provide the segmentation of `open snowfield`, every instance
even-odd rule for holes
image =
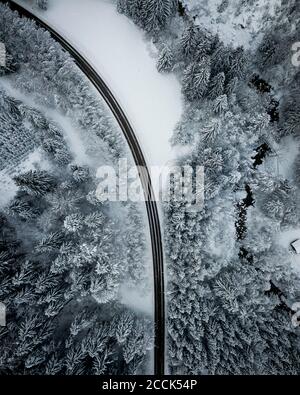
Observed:
[[[46,21],[73,44],[87,59],[95,68],[104,79],[118,100],[133,126],[145,155],[148,165],[163,165],[173,159],[175,155],[171,148],[169,141],[175,126],[181,115],[181,89],[179,83],[173,75],[160,75],[156,68],[155,59],[151,56],[142,32],[127,18],[116,11],[116,5],[110,0],[50,0],[48,12],[39,12],[36,8],[32,10]],[[18,1],[23,5],[29,7],[30,2]]]

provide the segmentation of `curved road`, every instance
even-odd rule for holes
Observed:
[[[43,28],[50,32],[51,36],[73,57],[77,65],[93,84],[106,102],[113,113],[128,143],[137,166],[141,166],[146,170],[140,173],[141,182],[143,187],[146,202],[146,206],[151,236],[153,262],[154,280],[155,308],[155,338],[154,361],[154,370],[156,375],[163,375],[165,368],[165,312],[164,289],[164,275],[163,252],[162,240],[158,210],[150,178],[145,159],[140,146],[133,130],[124,112],[108,87],[96,71],[92,68],[84,57],[60,35],[44,22],[32,13],[21,6],[10,0],[0,0],[1,3],[9,3],[10,8],[19,12],[20,15],[34,20],[38,26]]]

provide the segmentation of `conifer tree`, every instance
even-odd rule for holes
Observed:
[[[225,74],[222,72],[220,73],[219,73],[214,77],[212,79],[209,86],[208,92],[208,97],[213,100],[220,96],[224,93],[225,78]]]
[[[159,72],[170,72],[174,66],[174,56],[171,49],[166,45],[164,45],[162,49],[159,57],[157,63],[157,68]]]
[[[36,3],[39,8],[43,10],[47,10],[48,6],[48,0],[36,0]]]
[[[182,80],[183,86],[183,91],[187,98],[187,99],[191,101],[203,98],[207,92],[210,76],[211,69],[210,68],[210,60],[208,57],[204,57],[200,62],[196,62],[187,67],[184,73],[183,82]]]
[[[14,177],[14,180],[17,186],[21,187],[21,189],[35,196],[42,196],[49,192],[53,191],[55,187],[55,181],[53,177],[45,171],[34,171],[30,170],[30,171],[21,175]]]

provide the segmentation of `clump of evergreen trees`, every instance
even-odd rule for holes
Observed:
[[[5,374],[102,374],[106,373],[127,374],[143,371],[145,358],[153,345],[150,319],[135,314],[118,304],[119,285],[130,277],[131,266],[127,262],[131,250],[120,227],[108,216],[107,207],[89,199],[97,184],[96,176],[87,168],[72,164],[73,159],[66,145],[58,125],[44,118],[42,114],[18,103],[22,110],[14,113],[22,118],[31,119],[35,126],[36,145],[40,142],[48,161],[52,164],[51,170],[47,171],[37,168],[15,176],[14,180],[19,189],[16,195],[0,213],[0,299],[7,307],[7,328],[1,329],[1,344],[0,373]]]
[[[47,10],[48,8],[48,0],[36,0],[36,4],[39,8],[43,10]]]
[[[16,65],[22,65],[14,76],[12,81],[17,89],[28,95],[40,105],[43,105],[67,115],[73,120],[75,126],[85,131],[88,136],[92,138],[96,136],[101,139],[112,161],[122,155],[127,155],[128,151],[123,143],[123,137],[113,117],[107,110],[106,105],[96,92],[91,89],[89,80],[77,67],[71,58],[61,47],[58,43],[51,38],[49,33],[37,27],[35,23],[25,18],[18,17],[17,13],[13,13],[7,6],[0,4],[0,38]],[[24,34],[18,33],[24,30]]]
[[[69,116],[81,133],[92,163],[101,155],[113,165],[121,154],[127,155],[121,135],[106,107],[92,91],[88,82],[75,66],[67,54],[42,30],[26,19],[21,19],[6,6],[0,5],[0,35],[15,63],[22,67],[4,71],[15,72],[9,82],[36,106],[10,96],[1,87],[0,94],[0,170],[13,178],[17,192],[7,205],[0,208],[0,301],[5,304],[7,313],[7,326],[0,329],[0,374],[135,374],[147,372],[150,351],[153,347],[153,326],[152,317],[134,312],[120,303],[120,286],[125,283],[133,288],[145,280],[145,239],[142,209],[134,204],[125,203],[117,207],[107,202],[99,202],[95,192],[98,185],[95,166],[78,164],[65,138],[65,132],[59,123],[43,114],[45,106]],[[20,171],[18,166],[36,149],[41,150],[42,161],[33,165],[31,170]]]
[[[280,21],[266,34],[254,55],[243,49],[224,45],[221,37],[214,36],[197,24],[185,8],[183,15],[175,13],[160,32],[153,32],[159,51],[157,66],[160,72],[175,71],[181,81],[185,101],[182,119],[176,128],[172,141],[174,145],[185,145],[191,147],[191,153],[178,160],[178,165],[203,165],[205,169],[205,204],[203,210],[193,212],[182,202],[171,202],[165,206],[165,238],[168,263],[168,353],[170,372],[177,374],[300,374],[299,328],[292,327],[292,303],[299,300],[299,278],[293,271],[289,252],[278,245],[277,237],[281,231],[298,227],[300,218],[299,185],[299,156],[294,164],[294,179],[286,179],[265,169],[261,164],[274,152],[285,136],[297,137],[299,133],[299,76],[292,64],[288,44],[295,40],[295,32],[288,21],[298,21],[300,15],[297,1],[283,3],[280,16],[286,16],[286,25]],[[265,91],[253,83],[257,70],[271,87]],[[240,207],[245,207],[243,237],[239,237]],[[251,197],[240,200],[238,191],[251,192]],[[138,0],[123,0],[123,7],[138,4]],[[221,1],[219,9],[220,14],[228,7],[229,2]],[[262,146],[269,148],[260,159],[257,154]],[[279,101],[275,109],[274,102]]]
[[[177,8],[178,4],[178,0],[118,0],[117,6],[119,12],[123,13],[132,19],[136,24],[144,29],[149,32],[158,31],[164,28],[170,20],[174,14]]]

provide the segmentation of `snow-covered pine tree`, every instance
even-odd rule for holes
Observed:
[[[294,92],[286,96],[282,99],[280,105],[279,109],[280,115],[280,126],[284,135],[300,136],[300,108],[299,93]]]
[[[187,58],[189,59],[193,57],[197,50],[197,47],[199,43],[199,28],[195,26],[191,23],[185,30],[179,42],[179,49],[184,59]]]
[[[213,110],[216,114],[220,114],[225,113],[228,109],[228,102],[227,95],[221,95],[216,98],[213,103]]]
[[[157,68],[159,72],[171,72],[174,66],[174,56],[172,51],[170,47],[166,45],[164,45],[160,53],[157,63]]]
[[[174,6],[177,1],[173,0],[148,0],[143,2],[144,7],[142,12],[143,16],[143,20],[144,28],[148,31],[152,31],[158,29],[163,28],[171,17],[175,7]]]
[[[225,92],[226,92],[227,96],[234,94],[238,86],[239,81],[237,77],[235,77],[229,81],[226,85]]]
[[[119,12],[123,13],[132,18],[134,22],[143,28],[147,31],[153,33],[158,30],[164,28],[177,8],[177,0],[118,0],[117,8]]]
[[[221,96],[224,92],[225,78],[226,80],[224,72],[221,72],[212,78],[212,79],[209,85],[208,92],[208,97],[213,100],[214,100],[219,96]]]
[[[210,78],[211,67],[210,58],[204,56],[200,62],[195,62],[188,66],[184,72],[183,81],[182,80],[183,87],[183,91],[188,100],[192,101],[194,100],[198,100],[204,97],[207,92],[209,82]]]
[[[221,0],[220,4],[219,4],[217,9],[219,13],[222,13],[228,8],[229,4],[229,0]]]
[[[134,323],[134,315],[130,312],[124,312],[119,318],[118,316],[116,327],[116,336],[117,340],[121,345],[125,343],[126,340],[131,333],[133,329]]]
[[[36,4],[39,8],[43,10],[47,10],[48,6],[48,0],[36,0]]]
[[[227,75],[229,79],[232,79],[236,77],[239,79],[245,79],[248,65],[248,60],[247,55],[244,50],[243,47],[239,47],[233,51],[232,56],[230,67],[228,71],[228,75]]]
[[[5,46],[4,53],[0,53],[0,56],[3,57],[4,61],[4,65],[2,61],[0,65],[0,76],[3,76],[9,74],[14,73],[18,70],[19,66],[17,62],[7,49]],[[2,49],[1,47],[0,52]]]
[[[28,193],[34,196],[42,196],[49,192],[54,191],[56,184],[55,178],[45,171],[39,170],[31,171],[29,171],[13,178],[17,186]]]

